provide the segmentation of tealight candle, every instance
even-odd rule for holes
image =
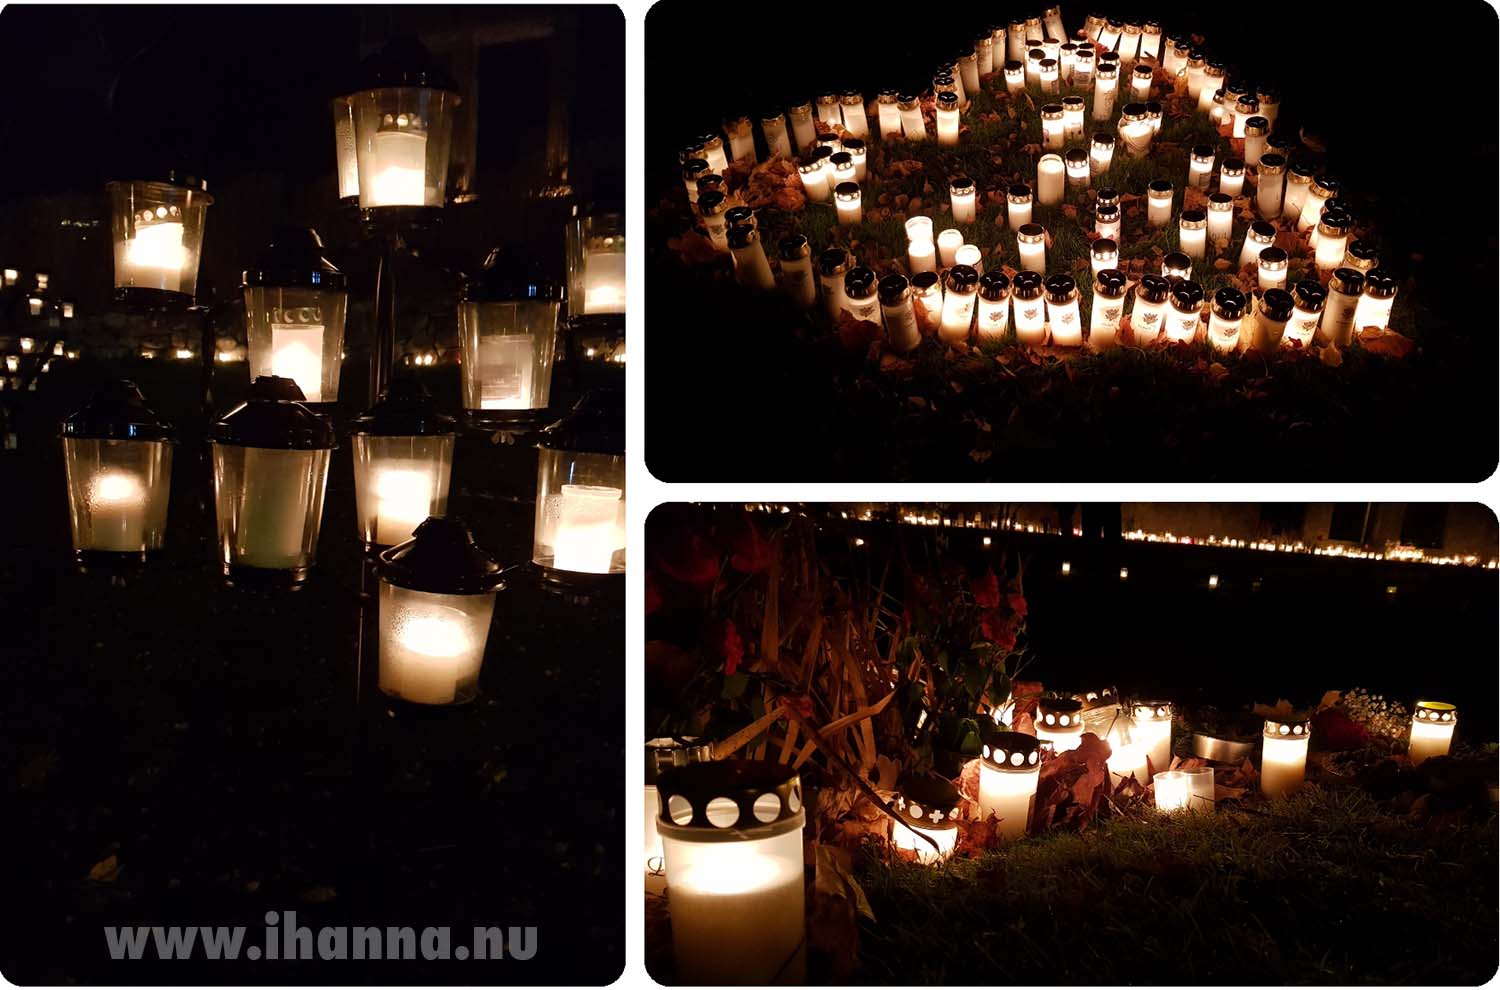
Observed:
[[[1288,722],[1277,719],[1266,719],[1264,726],[1262,745],[1261,789],[1264,794],[1272,798],[1285,796],[1300,788],[1304,780],[1306,759],[1310,734],[1310,723],[1303,721]]]
[[[982,274],[979,280],[977,314],[977,332],[979,340],[998,343],[1004,340],[1009,328],[1010,294],[1010,280],[1002,271],[990,271]]]
[[[804,192],[810,202],[826,202],[830,197],[829,179],[825,167],[825,158],[805,158],[799,165],[798,169]]]
[[[913,274],[923,271],[932,271],[936,269],[936,250],[933,239],[933,226],[930,218],[920,216],[909,218],[906,222],[905,227],[908,238],[908,257],[910,269]]]
[[[1124,274],[1116,269],[1110,268],[1095,273],[1089,335],[1089,344],[1097,350],[1115,346],[1125,303],[1127,279]]]
[[[1145,103],[1133,102],[1123,107],[1118,127],[1118,132],[1128,157],[1135,159],[1144,158],[1149,151],[1155,131],[1147,117]]]
[[[1181,252],[1191,258],[1201,260],[1205,259],[1205,250],[1207,231],[1207,216],[1205,211],[1197,209],[1182,210],[1179,219],[1179,239]]]
[[[945,268],[953,266],[957,263],[956,255],[958,250],[964,243],[962,233],[956,229],[951,228],[943,230],[938,236],[937,245],[941,265]]]
[[[1348,213],[1339,209],[1330,209],[1324,212],[1317,228],[1318,238],[1315,250],[1315,265],[1320,272],[1329,272],[1343,265],[1345,258],[1348,241],[1348,233],[1353,221]]]
[[[696,209],[714,249],[728,253],[726,212],[729,208],[725,194],[716,190],[700,193]],[[817,164],[819,180],[826,191],[826,180],[821,178],[821,163]],[[803,180],[805,187],[808,180],[804,171]]]
[[[804,151],[815,142],[817,133],[813,118],[813,109],[811,103],[803,103],[789,108],[788,113],[795,141],[794,151],[799,154]]]
[[[880,136],[882,141],[895,139],[900,137],[902,132],[901,115],[898,106],[898,93],[893,90],[882,90],[877,97],[877,123]]]
[[[1286,160],[1281,154],[1267,153],[1261,157],[1257,170],[1258,180],[1256,198],[1258,212],[1265,220],[1273,220],[1282,216],[1282,197],[1286,171]]]
[[[1119,255],[1117,242],[1110,238],[1101,237],[1095,240],[1090,246],[1092,272],[1096,277],[1101,271],[1118,267]]]
[[[935,329],[939,324],[943,303],[942,280],[936,271],[928,271],[914,274],[910,280],[914,306],[919,305],[928,326]]]
[[[894,802],[898,818],[891,823],[890,838],[893,847],[913,854],[919,863],[929,865],[948,858],[957,846],[959,793],[952,783],[935,774],[903,774]]]
[[[839,225],[854,225],[860,223],[862,219],[862,194],[859,184],[850,180],[838,184],[835,188],[835,201]]]
[[[1096,206],[1095,221],[1095,230],[1099,237],[1117,242],[1120,240],[1121,222],[1121,211],[1118,205],[1101,203]]]
[[[850,90],[841,95],[841,110],[843,125],[847,135],[862,139],[869,134],[868,120],[864,98],[862,92]]]
[[[1014,325],[1018,342],[1031,346],[1043,346],[1047,341],[1047,331],[1045,314],[1043,277],[1040,273],[1028,270],[1017,273],[1012,281],[1012,296],[1014,307]],[[1038,725],[1039,735],[1042,728]]]
[[[1349,267],[1344,267],[1335,270],[1329,280],[1328,295],[1318,334],[1318,341],[1323,344],[1334,343],[1341,347],[1349,344],[1352,338],[1356,313],[1362,294],[1366,273]]]
[[[865,265],[852,268],[844,277],[845,311],[857,321],[865,321],[880,324],[880,307],[874,271]]]
[[[1097,121],[1107,121],[1112,118],[1117,85],[1118,69],[1108,61],[1100,61],[1094,74],[1094,98],[1092,112],[1093,119]]]
[[[1030,187],[1021,182],[1009,186],[1007,193],[1007,218],[1008,226],[1013,230],[1018,230],[1023,226],[1031,222],[1032,216],[1032,193]]]
[[[1040,111],[1042,131],[1042,148],[1049,150],[1059,150],[1064,147],[1065,137],[1064,108],[1061,103],[1044,104]]]
[[[1037,201],[1044,205],[1054,205],[1062,201],[1062,192],[1065,183],[1064,172],[1068,170],[1062,161],[1062,154],[1044,154],[1037,161]]]
[[[1167,310],[1167,302],[1170,291],[1170,284],[1163,275],[1143,274],[1135,290],[1132,312],[1130,319],[1135,342],[1139,346],[1145,346],[1155,342],[1161,333]]]
[[[1018,249],[1022,268],[1042,274],[1046,273],[1046,248],[1045,244],[1046,232],[1044,227],[1036,223],[1027,223],[1017,230]]]
[[[1231,287],[1224,287],[1215,292],[1211,306],[1208,327],[1208,340],[1215,350],[1221,353],[1232,352],[1238,347],[1247,303],[1246,295]]]
[[[840,248],[829,248],[819,255],[817,264],[824,303],[829,318],[836,322],[839,316],[847,307],[844,295],[844,277],[853,265],[847,251]]]
[[[1192,266],[1192,259],[1179,251],[1167,253],[1163,258],[1161,265],[1161,274],[1174,283],[1179,280],[1190,278]]]
[[[1165,327],[1166,337],[1174,342],[1191,343],[1197,338],[1201,317],[1201,306],[1204,296],[1202,288],[1196,283],[1184,277],[1173,285],[1170,292],[1170,310]]]
[[[1230,197],[1237,197],[1241,195],[1243,190],[1246,161],[1236,158],[1227,158],[1222,162],[1220,167],[1218,191]]]
[[[985,818],[994,817],[998,820],[996,835],[1003,840],[1014,840],[1023,837],[1027,830],[1039,776],[1040,757],[1038,738],[1017,732],[995,732],[982,744],[979,786],[979,802],[981,813]]]
[[[834,93],[827,93],[817,96],[815,102],[818,121],[832,128],[842,124],[842,109],[839,96]]]
[[[1186,810],[1189,806],[1190,796],[1187,774],[1181,771],[1158,771],[1152,779],[1156,806],[1159,811],[1168,813]]]
[[[961,175],[951,178],[949,187],[951,210],[955,223],[973,223],[976,218],[976,208],[977,192],[974,180],[965,175]]]
[[[971,266],[956,264],[948,270],[945,282],[945,289],[939,334],[944,343],[955,344],[967,343],[973,319],[977,295],[979,275]]]
[[[1043,94],[1058,94],[1060,90],[1060,82],[1059,78],[1060,72],[1058,60],[1054,58],[1043,58],[1039,65],[1039,79],[1040,89]]]
[[[1297,231],[1305,231],[1315,226],[1321,218],[1324,205],[1337,193],[1340,183],[1335,179],[1324,176],[1318,176],[1309,185],[1303,197],[1297,224]]]
[[[1213,766],[1200,766],[1179,771],[1186,777],[1189,797],[1188,811],[1213,813],[1215,805],[1215,772]]]
[[[1149,96],[1153,77],[1154,63],[1142,62],[1135,65],[1131,75],[1131,98],[1138,101],[1145,101]]]
[[[1012,58],[1003,65],[1003,73],[1007,91],[1010,95],[1017,95],[1025,90],[1025,77],[1024,62]]]
[[[959,144],[960,118],[958,97],[954,93],[938,93],[937,102],[937,126],[938,144],[948,146],[953,146]]]
[[[1242,269],[1248,265],[1257,266],[1262,249],[1273,246],[1277,230],[1273,225],[1264,221],[1253,221],[1242,244],[1242,249],[1236,266]]]
[[[1208,197],[1207,224],[1207,239],[1222,249],[1227,248],[1227,242],[1232,236],[1234,203],[1231,196],[1222,192],[1215,192]]]
[[[1415,766],[1434,756],[1448,755],[1457,722],[1457,710],[1455,706],[1447,703],[1430,701],[1417,701],[1410,729],[1408,756],[1411,764]]]
[[[914,96],[902,95],[898,100],[898,111],[902,126],[902,130],[907,140],[918,142],[925,141],[927,136],[925,128],[925,123],[918,98]]]
[[[888,344],[895,352],[906,353],[917,347],[920,342],[920,332],[917,325],[910,284],[906,277],[898,273],[888,275],[880,279],[877,289]]]
[[[1390,315],[1397,292],[1397,284],[1393,276],[1384,269],[1377,268],[1365,274],[1363,290],[1354,315],[1354,326],[1357,331],[1372,327],[1382,329],[1388,328]]]
[[[1286,184],[1282,202],[1282,217],[1288,219],[1300,219],[1303,205],[1313,181],[1313,174],[1309,167],[1298,162],[1287,167]]]
[[[793,157],[786,119],[778,108],[763,115],[760,122],[761,128],[768,150],[769,156],[773,158],[778,157],[789,158]]]
[[[1079,291],[1072,276],[1064,274],[1053,274],[1044,280],[1048,319],[1052,341],[1055,346],[1070,347],[1081,346],[1083,342],[1081,317],[1079,309]]]
[[[969,243],[964,243],[955,253],[955,260],[957,265],[965,265],[973,268],[982,276],[984,272],[982,261],[983,255],[981,249],[976,245]]]
[[[1317,333],[1322,313],[1326,305],[1328,293],[1321,283],[1311,278],[1297,283],[1291,294],[1293,305],[1288,324],[1285,329],[1285,339],[1299,344],[1305,348],[1313,341]]]
[[[791,234],[778,241],[777,250],[781,265],[781,288],[796,304],[805,309],[813,307],[817,296],[817,284],[813,276],[810,243],[804,234]]]
[[[1211,145],[1197,145],[1191,149],[1187,185],[1207,189],[1215,162],[1215,151]]]
[[[1289,258],[1286,250],[1273,246],[1261,250],[1258,259],[1258,286],[1262,291],[1274,288],[1285,288],[1288,276]]]
[[[736,280],[743,286],[770,292],[775,288],[775,282],[756,228],[746,225],[740,225],[729,228],[727,239],[732,258]]]

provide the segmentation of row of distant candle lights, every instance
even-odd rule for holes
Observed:
[[[647,891],[668,894],[679,983],[696,984],[803,982],[805,931],[801,787],[796,771],[780,763],[737,760],[710,762],[712,749],[701,741],[665,738],[648,741],[644,860]],[[996,835],[1003,843],[1023,839],[1029,828],[1042,765],[1055,756],[1078,748],[1088,732],[1109,742],[1108,772],[1114,786],[1130,779],[1152,787],[1156,808],[1162,813],[1211,812],[1215,809],[1215,766],[1209,765],[1172,770],[1174,705],[1161,700],[1122,704],[1113,688],[1075,696],[1038,699],[1033,719],[1035,734],[996,730],[984,740],[979,763],[978,816],[996,819]],[[962,811],[956,787],[931,774],[902,779],[891,803],[898,813],[889,830],[890,844],[926,864],[937,864],[956,852]],[[1260,789],[1271,800],[1297,792],[1304,782],[1312,722],[1302,714],[1264,719],[1261,742]],[[1455,705],[1419,700],[1411,722],[1408,755],[1414,765],[1449,752],[1457,722]],[[1012,717],[1010,707],[995,714],[997,724]]]
[[[1387,328],[1398,285],[1368,241],[1350,241],[1355,219],[1337,196],[1341,183],[1288,160],[1293,142],[1273,132],[1280,95],[1239,85],[1186,40],[1163,37],[1157,24],[1120,23],[1090,15],[1079,42],[1066,42],[1059,7],[1046,14],[995,28],[934,79],[938,142],[958,145],[961,110],[991,72],[1003,72],[1008,93],[1078,91],[1042,108],[1043,148],[1035,189],[1020,183],[1006,190],[1006,212],[1023,268],[1013,277],[983,268],[983,251],[955,227],[935,234],[932,217],[914,216],[906,220],[908,272],[879,277],[841,248],[827,248],[814,263],[807,237],[796,233],[779,241],[780,289],[806,309],[820,297],[834,321],[843,313],[884,327],[887,342],[897,352],[911,352],[921,341],[916,306],[945,343],[1017,341],[1028,346],[1114,347],[1128,302],[1134,343],[1191,342],[1203,336],[1203,309],[1208,304],[1206,339],[1218,352],[1349,342],[1358,328]],[[1048,232],[1032,220],[1032,204],[1059,205],[1067,189],[1082,193],[1109,170],[1118,142],[1131,158],[1144,158],[1161,127],[1162,106],[1149,98],[1158,73],[1183,86],[1197,108],[1245,142],[1244,157],[1219,162],[1217,190],[1207,196],[1207,210],[1185,209],[1177,217],[1180,249],[1163,257],[1160,273],[1144,274],[1133,287],[1119,267],[1121,209],[1118,191],[1098,187],[1094,202],[1093,303],[1085,338],[1078,285],[1070,273],[1047,274]],[[816,100],[817,130],[811,103],[791,108],[788,121],[778,111],[760,120],[769,154],[797,160],[806,197],[815,203],[833,199],[841,225],[861,222],[869,122],[863,93],[827,94]],[[713,132],[681,152],[688,198],[715,248],[731,254],[738,281],[769,292],[779,285],[760,240],[753,209],[731,205],[722,177],[729,164],[721,135]],[[1209,301],[1192,277],[1193,264],[1234,234],[1235,198],[1244,194],[1247,170],[1254,170],[1257,219],[1248,229],[1235,267],[1256,266],[1257,292],[1221,287]],[[929,139],[918,98],[885,91],[876,100],[881,141]],[[1309,233],[1318,274],[1288,286],[1289,253],[1273,244],[1282,223]],[[1132,101],[1121,109],[1117,133],[1094,132],[1087,147],[1056,153],[1085,138],[1085,93],[1093,92],[1092,120],[1110,121],[1121,72],[1129,72]],[[969,176],[954,176],[948,185],[952,218],[959,224],[975,221],[979,190]],[[1170,181],[1156,180],[1145,190],[1149,227],[1171,224],[1175,192]],[[1216,149],[1202,144],[1191,149],[1186,185],[1207,190],[1214,174]],[[725,123],[733,161],[756,160],[756,148],[748,117]]]

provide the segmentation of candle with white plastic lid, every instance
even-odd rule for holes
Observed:
[[[978,292],[979,296],[976,322],[979,341],[998,343],[1003,341],[1009,328],[1010,294],[1010,280],[1002,271],[987,271],[980,276]]]
[[[1064,153],[1064,158],[1068,189],[1072,191],[1086,190],[1090,184],[1090,166],[1088,152],[1081,148],[1073,148]]]
[[[925,141],[927,137],[924,119],[918,97],[910,95],[901,95],[898,99],[898,112],[901,120],[903,134],[907,140],[918,142]]]
[[[1161,274],[1173,283],[1191,277],[1192,265],[1192,259],[1181,252],[1168,252],[1163,258],[1161,264]]]
[[[1262,291],[1273,288],[1285,288],[1288,276],[1289,257],[1286,251],[1274,245],[1261,250],[1258,259],[1258,287]]]
[[[881,141],[897,139],[901,136],[901,118],[898,106],[898,93],[894,90],[887,89],[880,92],[877,96],[877,124]]]
[[[748,288],[770,291],[775,288],[775,281],[756,228],[748,225],[737,225],[729,227],[727,239],[732,258],[736,280]]]
[[[1179,241],[1181,252],[1191,258],[1198,260],[1204,260],[1207,234],[1207,215],[1204,210],[1196,209],[1182,210],[1179,216]]]
[[[940,263],[945,268],[953,266],[957,263],[957,251],[964,243],[963,235],[959,230],[952,228],[943,230],[938,236],[937,243]]]
[[[1257,267],[1261,251],[1274,245],[1277,230],[1275,226],[1262,220],[1251,223],[1242,245],[1242,250],[1238,258],[1237,267],[1242,269],[1248,265]]]
[[[1293,295],[1283,289],[1271,289],[1259,294],[1254,303],[1253,333],[1249,345],[1264,354],[1268,354],[1284,343],[1293,340],[1291,323],[1295,306]],[[1316,326],[1316,317],[1312,323]]]
[[[1150,227],[1163,227],[1170,223],[1174,198],[1174,191],[1171,183],[1165,180],[1154,180],[1147,186],[1147,222]]]
[[[1222,192],[1216,192],[1209,195],[1207,203],[1207,238],[1221,251],[1227,248],[1228,241],[1232,237],[1234,206],[1232,197]]]
[[[1221,353],[1233,352],[1239,345],[1247,302],[1246,296],[1236,288],[1224,287],[1215,292],[1211,307],[1208,329],[1208,338],[1212,348]]]
[[[1143,274],[1135,289],[1130,320],[1136,346],[1146,346],[1156,341],[1162,332],[1170,290],[1170,284],[1163,275]]]
[[[1049,150],[1061,150],[1064,146],[1065,141],[1064,106],[1059,103],[1050,103],[1042,106],[1040,110],[1040,114],[1042,129],[1042,148]]]
[[[781,272],[781,289],[802,308],[811,308],[816,301],[817,287],[813,274],[810,245],[808,239],[803,234],[792,234],[781,239],[777,246]]]
[[[1042,205],[1054,205],[1062,201],[1065,189],[1065,167],[1062,157],[1053,152],[1040,157],[1037,164],[1038,176],[1036,199]]]
[[[1014,276],[1012,283],[1013,321],[1018,342],[1030,346],[1041,346],[1047,343],[1047,333],[1044,294],[1043,275],[1032,271],[1021,271]]]
[[[1117,269],[1109,268],[1095,274],[1090,322],[1089,344],[1096,349],[1105,349],[1115,345],[1124,308],[1127,291],[1127,280],[1125,275]]]
[[[857,266],[848,271],[844,278],[845,311],[856,320],[880,324],[880,307],[874,271],[866,266]]]
[[[937,94],[936,106],[938,144],[946,146],[954,146],[959,143],[960,123],[959,100],[956,94],[948,92]]]
[[[836,322],[839,316],[847,307],[844,295],[844,277],[853,266],[849,253],[841,248],[833,247],[825,250],[819,255],[817,264],[825,307],[830,318]]]
[[[984,271],[982,262],[983,256],[982,250],[978,246],[971,243],[964,243],[955,253],[955,262],[959,265],[966,265],[973,268],[982,275]]]
[[[1354,315],[1354,330],[1359,331],[1372,327],[1380,329],[1387,328],[1397,292],[1397,284],[1393,275],[1385,269],[1377,268],[1365,274],[1363,290]]]
[[[835,202],[840,225],[854,225],[860,223],[862,219],[862,193],[858,183],[850,181],[838,183],[835,189]]]
[[[1128,157],[1134,159],[1144,158],[1149,151],[1155,132],[1147,115],[1145,103],[1133,102],[1125,105],[1122,109],[1118,127],[1119,137]]]
[[[898,273],[882,277],[876,286],[888,344],[895,352],[908,353],[920,344],[920,332],[917,324],[910,285],[906,277]]]
[[[1411,764],[1416,766],[1435,756],[1443,756],[1449,753],[1458,718],[1456,706],[1447,703],[1432,701],[1417,701],[1410,728],[1408,753]]]
[[[1336,208],[1324,211],[1318,226],[1318,238],[1315,250],[1315,264],[1320,272],[1329,272],[1343,265],[1349,238],[1349,231],[1354,223],[1352,217],[1345,211]]]
[[[1362,272],[1367,272],[1379,266],[1379,257],[1378,248],[1373,242],[1366,240],[1358,240],[1350,243],[1346,250],[1343,266]]]
[[[729,208],[726,195],[722,192],[715,190],[700,193],[696,209],[708,237],[716,250],[728,253],[726,212]],[[826,180],[822,178],[822,164],[820,160],[812,166],[817,170],[816,182],[821,182],[825,191],[827,186]],[[805,187],[810,180],[805,170],[802,177]]]
[[[956,263],[947,272],[939,336],[945,343],[958,344],[967,342],[976,304],[979,274],[972,267]]]
[[[1042,274],[1046,273],[1046,231],[1042,225],[1035,223],[1027,223],[1017,230],[1018,249],[1022,268]]]
[[[446,516],[453,455],[458,430],[455,419],[438,412],[430,394],[418,379],[409,376],[394,378],[382,392],[378,401],[351,424],[357,529],[367,553],[376,547],[394,546],[411,539],[416,528],[428,518]],[[529,345],[534,338],[527,334],[523,338]]]
[[[997,819],[996,836],[1003,841],[1012,841],[1023,837],[1027,833],[1039,776],[1040,758],[1038,737],[1016,732],[992,731],[982,744],[979,786],[979,802],[981,815],[987,819],[992,816]]]
[[[1246,162],[1242,159],[1230,157],[1224,160],[1220,166],[1218,191],[1231,197],[1239,197],[1243,191]]]
[[[1003,66],[1003,72],[1007,93],[1015,95],[1025,91],[1025,66],[1023,61],[1012,59],[1005,62]]]
[[[1286,177],[1286,184],[1282,201],[1282,214],[1283,218],[1300,220],[1303,205],[1313,181],[1313,173],[1311,167],[1303,163],[1294,163],[1288,166]]]
[[[1191,149],[1189,159],[1189,169],[1187,179],[1187,185],[1207,189],[1212,174],[1215,160],[1215,151],[1212,145],[1197,145]]]
[[[1324,344],[1333,343],[1339,346],[1347,346],[1352,338],[1356,313],[1362,294],[1366,273],[1349,267],[1342,267],[1335,270],[1330,277],[1328,285],[1328,295],[1317,336],[1318,342]]]
[[[1023,183],[1016,183],[1009,186],[1007,190],[1007,224],[1013,230],[1018,230],[1022,226],[1032,221],[1032,195],[1031,188]]]
[[[1303,199],[1297,223],[1297,231],[1303,231],[1312,228],[1320,219],[1324,204],[1338,192],[1340,185],[1339,180],[1325,176],[1317,176],[1309,185]]]
[[[913,275],[910,280],[914,308],[919,307],[920,322],[924,322],[935,334],[940,321],[943,302],[942,279],[936,271],[925,271]]]
[[[868,119],[863,94],[856,90],[848,90],[841,95],[842,122],[847,135],[862,139],[869,135]]]
[[[1261,790],[1266,796],[1274,798],[1285,796],[1300,788],[1304,781],[1306,760],[1310,735],[1310,722],[1299,715],[1290,719],[1278,718],[1265,720],[1262,743]]]
[[[1294,341],[1305,348],[1314,340],[1317,335],[1322,313],[1326,307],[1328,292],[1320,282],[1314,279],[1305,279],[1294,286],[1292,292],[1293,309],[1285,330],[1285,338],[1289,341]]]
[[[973,179],[965,175],[958,175],[951,179],[949,185],[951,212],[956,223],[972,223],[976,218],[977,190]]]
[[[814,113],[812,104],[805,102],[788,108],[787,115],[791,125],[793,138],[793,155],[803,153],[815,142],[817,132],[814,120]]]
[[[1282,217],[1282,202],[1287,166],[1285,157],[1277,153],[1268,152],[1263,154],[1257,168],[1257,183],[1256,200],[1257,210],[1263,219],[1274,220]]]
[[[1081,346],[1083,341],[1081,317],[1079,307],[1079,290],[1072,276],[1058,273],[1048,276],[1044,281],[1047,305],[1048,320],[1053,346],[1072,347]]]
[[[1118,73],[1117,65],[1105,59],[1099,59],[1094,75],[1094,97],[1091,117],[1096,121],[1108,121],[1113,117],[1114,102],[1117,89]]]
[[[1115,139],[1113,134],[1103,131],[1092,134],[1090,145],[1091,175],[1097,177],[1106,174],[1111,167],[1115,146]]]
[[[1119,253],[1117,242],[1110,238],[1101,237],[1092,242],[1090,248],[1092,273],[1095,277],[1104,270],[1118,267]]]
[[[1166,337],[1173,342],[1190,343],[1195,340],[1199,331],[1204,294],[1201,286],[1187,278],[1183,278],[1173,284],[1170,293],[1170,304],[1165,329]]]

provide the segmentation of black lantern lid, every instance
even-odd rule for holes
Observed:
[[[1184,253],[1180,252],[1170,252],[1163,256],[1162,263],[1164,267],[1176,270],[1187,269],[1191,270],[1192,264],[1192,259]]]
[[[252,383],[247,400],[213,424],[209,435],[213,442],[239,446],[278,449],[331,449],[336,445],[332,424],[304,405],[305,396],[293,379],[273,376],[260,376]]]
[[[460,292],[460,301],[477,303],[496,302],[561,302],[565,297],[565,286],[543,275],[533,256],[519,256],[499,246],[490,251],[477,274],[464,276]]]
[[[648,740],[645,745],[646,769],[646,784],[653,787],[662,772],[676,766],[683,766],[693,763],[706,762],[712,759],[712,745],[696,735],[675,737],[660,737]]]
[[[947,270],[946,286],[949,290],[974,291],[977,287],[979,279],[979,273],[972,265],[957,264]]]
[[[800,777],[794,769],[775,761],[735,759],[687,764],[664,770],[657,779],[660,802],[660,821],[668,824],[724,833],[726,838],[734,837],[735,830],[752,830],[794,820],[803,807]],[[720,797],[733,803],[733,809],[717,803],[710,807]]]
[[[118,380],[102,384],[84,407],[66,418],[62,425],[62,436],[79,439],[122,439],[148,441],[173,441],[174,428],[148,406],[138,386],[130,380]]]
[[[503,568],[492,556],[475,544],[470,528],[457,517],[430,517],[417,526],[411,539],[379,554],[379,568],[382,579],[395,586],[434,594],[484,594],[504,587]]]
[[[960,795],[958,789],[948,780],[933,772],[907,774],[898,782],[894,804],[904,824],[929,829],[955,829],[959,813]]]
[[[597,388],[586,392],[566,416],[544,430],[541,445],[544,449],[577,451],[622,456],[625,450],[623,397],[619,390],[611,388]]]
[[[285,227],[277,230],[267,248],[257,259],[256,268],[242,272],[244,286],[300,287],[340,292],[347,291],[347,277],[323,256],[324,246],[315,228]]]
[[[207,180],[183,170],[172,168],[160,170],[148,166],[144,169],[148,174],[133,180],[117,180],[129,185],[130,181],[163,183],[196,193],[207,194]],[[106,185],[115,185],[114,181]],[[207,202],[213,203],[210,197]]]
[[[458,93],[457,84],[437,62],[424,45],[412,38],[396,38],[387,43],[381,50],[363,60],[355,75],[352,90],[357,91],[399,87],[412,87]]]
[[[394,379],[383,389],[376,404],[352,421],[352,434],[383,436],[418,436],[451,435],[456,433],[456,423],[454,419],[437,411],[431,395],[419,379],[411,376],[402,376]]]
[[[1223,287],[1216,291],[1213,298],[1213,310],[1224,319],[1237,319],[1243,315],[1247,304],[1247,298],[1241,291],[1232,287]]]

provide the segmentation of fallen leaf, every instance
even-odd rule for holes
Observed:
[[[117,879],[120,867],[117,855],[112,854],[106,858],[94,864],[88,875],[89,880],[100,883],[112,883]]]

